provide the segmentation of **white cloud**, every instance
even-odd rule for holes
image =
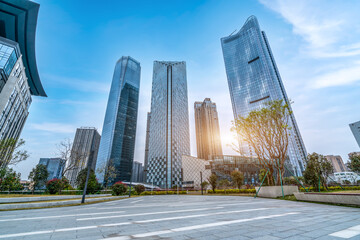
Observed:
[[[304,0],[300,1],[288,0],[277,0],[273,1],[267,0],[258,0],[265,6],[278,13],[289,23],[293,26],[293,32],[303,38],[307,43],[305,51],[313,57],[321,58],[344,57],[360,55],[360,42],[353,43],[353,39],[359,39],[356,36],[358,33],[353,23],[359,22],[360,18],[358,12],[360,2],[343,3],[345,1],[322,1]]]
[[[76,128],[77,127],[69,124],[57,123],[45,123],[47,122],[39,124],[38,123],[34,123],[30,124],[29,128],[31,129],[48,132],[57,133],[71,133],[75,132]]]

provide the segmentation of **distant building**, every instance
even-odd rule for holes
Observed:
[[[267,38],[265,32],[261,30],[256,16],[250,16],[242,27],[238,32],[222,38],[221,39],[224,60],[231,100],[235,119],[239,117],[246,117],[251,111],[260,109],[266,106],[267,102],[273,100],[282,100],[284,104],[288,104],[291,111],[291,105],[286,93],[285,89]],[[293,113],[290,113],[288,124],[290,128],[289,133],[288,155],[290,168],[297,176],[301,176],[305,168],[305,162],[307,157],[307,153],[298,127]],[[246,142],[240,142],[240,150],[244,156],[255,156],[253,151]]]
[[[334,175],[334,179],[335,181],[343,184],[347,182],[344,181],[348,181],[351,184],[359,184],[360,180],[360,176],[357,174],[353,172],[349,172],[345,171],[347,172],[335,172]]]
[[[334,171],[335,172],[346,172],[347,170],[347,168],[342,159],[341,156],[337,155],[329,155],[325,156],[330,163],[332,164]]]
[[[142,163],[135,161],[133,163],[132,176],[131,181],[134,182],[143,183],[144,181],[144,168],[142,164]]]
[[[210,98],[206,98],[203,102],[194,102],[195,124],[196,132],[197,154],[197,158],[208,160],[212,158],[212,156],[218,155],[222,155],[222,148],[221,144],[219,122],[218,115],[215,103],[211,102]]]
[[[357,143],[359,146],[360,148],[360,121],[357,122],[349,124],[351,130],[357,142]]]
[[[131,176],[134,156],[138,109],[140,82],[140,77],[141,67],[139,62],[128,56],[122,56],[117,62],[115,66],[112,82],[107,105],[104,121],[100,146],[99,151],[97,167],[97,175],[100,183],[107,185],[111,185],[118,181],[131,181]],[[108,177],[107,171],[114,171],[108,169],[114,169],[115,172],[110,173],[116,177]],[[101,168],[107,170],[100,173]]]
[[[62,177],[62,173],[64,169],[65,164],[65,160],[60,158],[40,158],[39,164],[45,165],[49,174],[47,181],[55,178],[57,179],[61,179]]]
[[[148,167],[148,161],[149,145],[150,127],[151,114],[149,111],[147,114],[147,121],[146,134],[145,147],[144,164],[144,182],[147,182],[146,175],[146,174]]]
[[[208,179],[211,175],[211,166],[209,162],[203,159],[199,159],[199,158],[186,155],[182,155],[182,170],[183,178],[182,187],[188,189],[194,189],[198,190],[201,189],[201,173],[202,175],[202,182],[207,181],[208,183]]]
[[[77,128],[73,144],[71,151],[71,156],[69,161],[66,166],[69,170],[65,174],[66,178],[68,179],[71,186],[76,187],[76,180],[78,175],[81,170],[85,168],[89,165],[92,170],[95,170],[99,146],[101,137],[96,128],[88,127]]]
[[[178,186],[182,183],[181,174],[181,159],[182,155],[190,155],[190,149],[189,124],[186,66],[186,62],[164,61],[155,61],[153,68],[152,95],[151,100],[151,118],[150,123],[149,148],[147,170],[147,182],[152,183],[163,188],[170,188],[174,185]]]

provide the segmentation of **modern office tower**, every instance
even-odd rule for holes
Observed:
[[[67,162],[66,168],[68,169],[65,174],[70,184],[74,187],[76,187],[76,180],[78,175],[80,171],[88,166],[93,170],[95,170],[100,141],[101,137],[96,128],[88,127],[77,128],[71,151],[70,161]]]
[[[360,148],[360,121],[357,122],[349,124],[351,130],[357,142],[357,143],[359,146]]]
[[[222,148],[221,144],[219,124],[218,115],[215,103],[211,102],[210,98],[206,98],[203,102],[194,102],[195,124],[196,131],[197,151],[197,157],[201,159],[210,160],[215,155],[222,155]]]
[[[291,107],[287,96],[268,41],[264,31],[261,31],[256,17],[250,16],[247,20],[239,32],[230,35],[221,39],[222,48],[231,99],[235,119],[239,116],[245,117],[251,111],[264,107],[266,102],[270,100],[282,100]],[[288,149],[289,162],[295,174],[301,176],[304,169],[307,153],[295,119],[295,115],[291,114],[289,124],[291,128]],[[252,155],[251,149],[244,143],[240,143],[240,148],[244,155]]]
[[[133,161],[133,165],[131,181],[134,182],[144,182],[144,167],[141,162]]]
[[[151,111],[148,162],[147,171],[147,182],[165,188],[170,188],[175,185],[180,186],[182,181],[181,176],[181,159],[182,155],[190,155],[189,125],[188,106],[186,67],[186,62],[154,61],[153,72]]]
[[[39,4],[26,0],[1,0],[0,3],[0,115],[0,139],[19,138],[29,112],[28,110],[32,100],[30,95],[42,96],[46,97],[46,94],[42,86],[37,69],[35,54],[35,36]],[[9,162],[9,158],[5,157],[0,160],[0,167],[6,167]]]
[[[341,156],[337,155],[328,155],[324,157],[332,164],[335,173],[336,172],[346,172],[347,170],[347,168],[342,159]]]
[[[151,113],[149,111],[147,114],[147,119],[146,136],[145,147],[144,164],[144,182],[147,182],[146,178],[146,174],[148,166],[148,160],[149,144],[150,128]]]
[[[107,185],[111,185],[118,181],[130,181],[134,154],[138,107],[140,80],[140,72],[141,70],[140,63],[130,57],[121,57],[116,64],[111,87],[105,116],[102,135],[97,163],[97,175],[100,183]],[[109,171],[113,172],[110,175]],[[104,169],[107,171],[100,171]]]
[[[60,179],[62,178],[62,174],[65,164],[65,160],[60,158],[40,158],[39,164],[45,165],[49,174],[47,181],[48,179],[48,181],[52,179]]]

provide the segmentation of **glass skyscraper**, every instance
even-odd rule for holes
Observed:
[[[97,161],[96,172],[100,183],[111,185],[118,181],[130,181],[133,163],[138,107],[140,80],[140,72],[141,70],[140,63],[130,57],[122,57],[117,62],[115,68],[111,87],[105,116]],[[115,178],[107,179],[107,171],[110,169],[109,166],[115,167]],[[109,173],[109,176],[114,175]]]
[[[186,62],[155,61],[153,68],[152,96],[151,101],[151,113],[149,137],[149,145],[147,167],[147,182],[152,183],[160,187],[169,188],[173,186],[180,186],[182,181],[181,176],[181,161],[182,155],[190,155],[189,123],[187,85],[186,70]]]
[[[260,30],[259,24],[255,16],[251,16],[247,20],[239,32],[221,39],[222,48],[233,110],[235,119],[238,116],[245,116],[253,110],[264,107],[265,102],[272,100],[277,100],[281,99],[290,105],[289,101],[266,36],[265,32]],[[294,115],[290,114],[290,135],[288,149],[289,160],[295,174],[301,175],[304,170],[305,162],[307,155],[305,147],[296,122]],[[245,143],[240,143],[240,149],[246,155],[251,155],[251,149]]]

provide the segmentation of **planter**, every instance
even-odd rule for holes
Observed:
[[[282,191],[281,186],[262,186],[258,194],[259,197],[265,197],[272,198],[281,197],[282,195]],[[295,193],[299,192],[298,187],[296,186],[283,186],[284,195],[291,195]],[[258,191],[259,187],[255,187],[256,191]]]
[[[331,203],[336,204],[343,204],[356,205],[360,206],[360,194],[342,193],[296,193],[294,194],[297,200],[315,202]]]

